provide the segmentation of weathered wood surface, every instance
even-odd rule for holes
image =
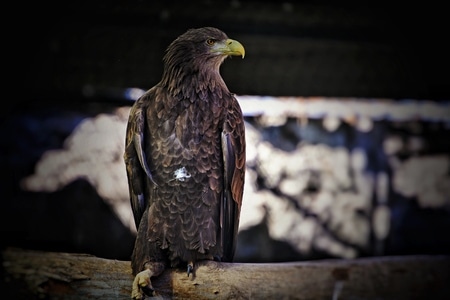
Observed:
[[[199,265],[194,277],[187,277],[185,270],[168,270],[159,278],[153,280],[154,287],[161,292],[160,298],[189,299],[379,299],[450,299],[450,256],[403,256],[401,257],[387,257],[333,260],[267,264],[206,262]],[[2,295],[9,299],[126,299],[130,297],[132,281],[130,262],[105,259],[83,254],[55,253],[9,248],[2,252],[3,277],[1,285]]]

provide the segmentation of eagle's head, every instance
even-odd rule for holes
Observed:
[[[179,90],[180,84],[195,84],[195,82],[201,82],[205,83],[211,80],[222,81],[219,72],[220,66],[225,59],[230,56],[241,56],[243,59],[245,55],[245,50],[241,43],[228,37],[224,32],[216,28],[210,27],[202,27],[204,28],[190,29],[173,41],[168,47],[163,60],[164,62],[163,84],[170,88],[168,90]],[[197,80],[192,83],[192,79]]]
[[[184,62],[195,63],[193,62],[204,63],[214,62],[220,65],[227,56],[241,56],[243,59],[245,55],[245,50],[241,43],[235,40],[229,39],[225,33],[217,28],[209,27],[202,27],[204,28],[190,29],[172,42],[167,49],[164,61],[167,64],[180,64]]]

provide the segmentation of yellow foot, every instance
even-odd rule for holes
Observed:
[[[131,299],[144,299],[144,292],[150,296],[153,294],[154,290],[150,280],[151,274],[151,270],[147,269],[136,275],[133,282]]]
[[[152,263],[146,263],[145,266],[146,269],[137,274],[134,279],[132,287],[132,291],[131,298],[134,299],[140,299],[138,300],[144,299],[146,295],[149,296],[155,296],[156,293],[152,285],[150,277],[160,275],[164,270],[164,264],[157,262]]]

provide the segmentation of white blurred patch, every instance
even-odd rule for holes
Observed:
[[[329,115],[325,116],[322,122],[325,129],[328,131],[332,132],[338,129],[338,128],[341,123],[341,121],[339,117],[332,115]]]
[[[363,150],[355,149],[351,152],[342,147],[333,148],[322,144],[313,145],[301,143],[295,150],[290,152],[284,151],[263,140],[260,133],[250,125],[247,125],[247,151],[249,155],[246,184],[244,194],[240,225],[241,230],[260,223],[267,212],[269,233],[272,238],[288,242],[299,252],[307,254],[317,248],[332,255],[349,258],[359,255],[356,249],[341,242],[350,243],[364,248],[369,246],[371,221],[368,217],[372,208],[373,176],[365,173],[367,158]],[[284,195],[289,196],[290,201],[278,196],[266,189],[258,189],[256,185],[256,173],[253,168],[254,166],[264,178],[266,187],[270,189],[277,189]]]
[[[396,135],[391,135],[384,139],[383,144],[383,149],[387,156],[388,155],[394,155],[399,152],[404,148],[404,142],[403,142],[401,137]]]
[[[100,114],[93,118],[87,118],[80,124],[66,140],[62,149],[46,151],[36,166],[35,173],[22,181],[22,187],[27,191],[54,192],[75,180],[81,178],[86,179],[91,185],[95,187],[98,193],[112,208],[124,225],[135,232],[135,226],[129,201],[128,186],[125,167],[123,159],[126,125],[129,112],[129,107],[119,108],[112,114]]]
[[[373,123],[372,119],[366,116],[362,116],[357,120],[356,127],[357,129],[362,132],[368,132],[372,130],[374,124]]]
[[[375,190],[378,204],[386,204],[388,203],[389,191],[389,177],[387,173],[385,172],[379,172],[377,175],[376,179],[376,183]]]
[[[416,197],[420,206],[425,207],[434,208],[450,206],[450,178],[449,173],[450,160],[448,156],[443,155],[439,156],[425,156],[413,157],[402,163],[396,164],[393,168],[393,187],[395,191],[407,197]]]
[[[387,237],[389,233],[390,227],[390,221],[391,215],[389,207],[385,205],[379,205],[374,209],[373,216],[373,228],[374,234],[376,239],[381,240],[385,240]]]

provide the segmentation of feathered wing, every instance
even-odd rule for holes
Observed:
[[[221,200],[220,222],[221,226],[221,239],[223,250],[222,261],[232,261],[236,247],[240,213],[242,201],[245,176],[245,164],[246,160],[245,147],[245,130],[244,121],[240,107],[236,99],[233,96],[233,100],[228,110],[227,117],[224,124],[222,135],[222,148],[224,164],[224,194]]]
[[[136,228],[138,228],[141,219],[148,204],[149,199],[149,183],[151,182],[156,185],[153,179],[152,175],[147,164],[144,146],[145,117],[145,110],[144,101],[139,100],[131,107],[126,133],[124,159],[126,167],[131,205],[134,217]]]

